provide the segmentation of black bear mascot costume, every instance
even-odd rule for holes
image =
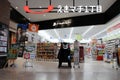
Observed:
[[[72,68],[71,67],[71,62],[70,49],[70,44],[68,43],[61,43],[61,45],[58,55],[59,63],[58,67],[59,69],[62,65],[62,62],[68,62],[68,67]]]

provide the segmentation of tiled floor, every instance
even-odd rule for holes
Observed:
[[[16,62],[16,67],[11,67],[3,69],[0,70],[0,80],[120,80],[120,70],[118,70],[118,71],[112,68],[112,65],[104,62],[98,61],[93,61],[89,59],[87,59],[85,63],[80,63],[80,69],[78,68],[74,68],[76,69],[72,68],[71,69],[69,68],[64,68],[58,69],[57,67],[58,63],[56,62],[49,62],[37,61],[33,61],[34,63],[33,69],[32,67],[26,67],[26,69],[23,65],[25,61],[22,59],[17,59]],[[66,65],[66,63],[62,64],[65,65]]]

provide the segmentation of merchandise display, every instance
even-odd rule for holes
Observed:
[[[16,44],[12,44],[12,46],[9,50],[8,57],[7,55],[8,59],[16,59],[17,58],[17,54],[18,48]],[[13,47],[13,45],[14,45],[14,46]]]
[[[0,9],[1,10],[0,15],[0,80],[120,80],[120,22],[120,0],[1,0]]]
[[[90,49],[91,51],[90,50],[92,58],[94,60],[96,60],[97,54],[96,49],[97,39],[92,39],[91,43],[90,41],[90,47],[91,47]]]
[[[118,43],[119,39],[113,39],[111,40],[110,40],[106,42],[105,50],[105,54],[104,58],[105,56],[105,61],[108,62],[114,61],[112,60],[116,58],[117,60],[118,65],[119,63],[119,41]]]
[[[56,43],[37,43],[37,59],[42,59],[46,60],[51,59],[55,59],[56,58],[55,55],[56,57],[55,50]]]
[[[20,43],[19,46],[18,53],[18,57],[23,57],[24,47],[25,47],[25,43]]]
[[[97,54],[97,58],[95,59],[99,60],[103,60],[104,50],[104,46],[105,48],[104,44],[97,44],[96,46]]]
[[[105,62],[109,62],[110,63],[112,61],[113,49],[115,49],[115,42],[111,41],[107,41],[105,47],[105,51],[104,60]]]
[[[24,55],[24,59],[26,59],[25,56],[28,57],[30,58],[28,59],[35,59],[36,57],[36,43],[26,43],[25,46]]]
[[[5,67],[8,63],[8,67],[10,64],[10,67],[14,67],[13,66],[15,67],[15,59],[16,61],[18,54],[17,56],[19,46],[17,45],[19,44],[11,44],[11,48],[10,46],[7,57],[7,61],[5,65],[4,65]]]
[[[7,58],[8,46],[8,26],[1,23],[0,24],[0,68],[3,68],[6,62],[7,62]]]

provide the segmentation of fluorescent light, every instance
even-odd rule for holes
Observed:
[[[101,31],[92,36],[93,37],[94,37],[104,32],[105,31],[107,30],[105,29]]]
[[[73,32],[73,28],[74,29],[72,26],[70,33],[69,39],[70,39]]]
[[[86,30],[82,35],[83,36],[84,36],[95,26],[92,26]]]
[[[82,43],[88,43],[92,40],[90,39],[83,39],[79,42]]]
[[[56,34],[58,38],[59,40],[60,38],[60,37],[55,28],[54,31]]]
[[[40,30],[39,32],[38,30],[38,35],[42,37],[51,42],[50,36],[46,31]]]
[[[59,41],[58,39],[52,39],[51,42],[56,43],[60,42]]]
[[[73,43],[75,41],[72,39],[63,39],[64,42]]]

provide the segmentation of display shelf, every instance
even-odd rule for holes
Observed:
[[[97,60],[103,60],[103,55],[105,51],[104,50],[104,46],[105,48],[104,44],[98,44],[96,45],[97,51],[96,50],[97,54]]]
[[[5,63],[7,62],[8,48],[8,26],[2,23],[0,23],[0,68],[3,68]]]
[[[120,43],[118,46],[118,61],[120,67]]]
[[[118,53],[116,53],[116,48],[118,47],[119,41],[118,43],[119,39],[112,39],[114,40],[110,40],[106,42],[105,51],[105,56],[104,57],[106,62],[111,62],[114,57],[115,59],[114,54],[114,52],[116,56]],[[117,56],[116,57],[117,59]]]
[[[56,43],[37,43],[37,58],[44,59],[55,59],[55,55],[56,57],[55,53],[55,49]]]

